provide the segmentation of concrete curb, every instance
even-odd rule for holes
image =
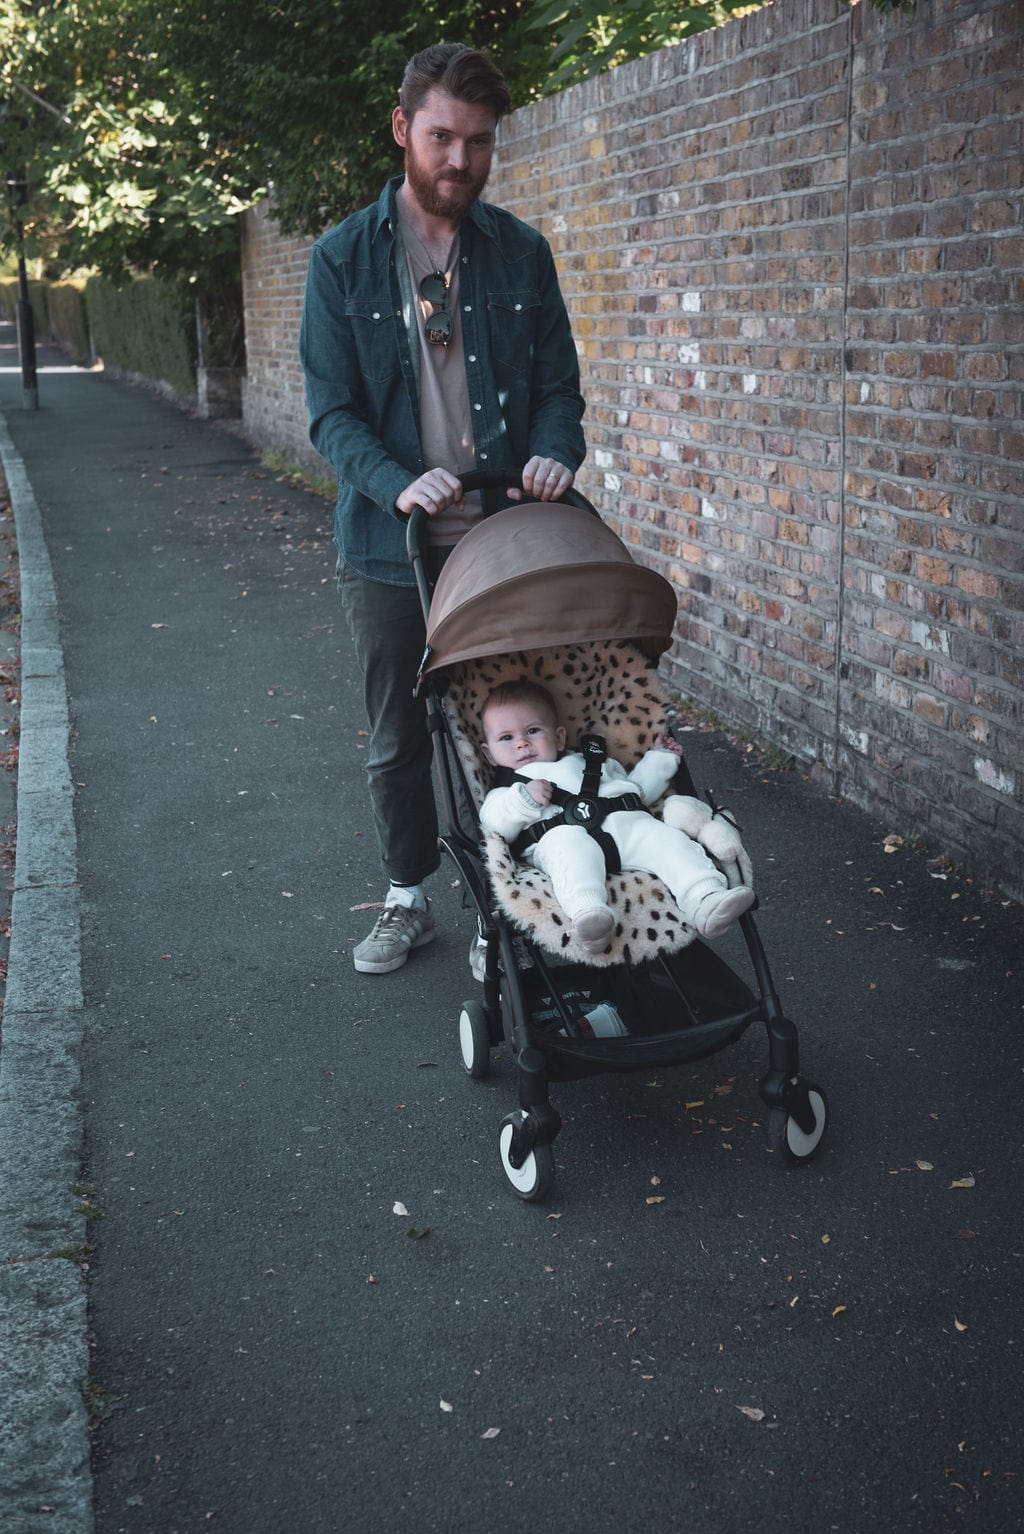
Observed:
[[[0,1353],[5,1363],[0,1400],[0,1502],[5,1520],[30,1534],[88,1534],[93,1529],[88,1423],[82,1388],[89,1372],[86,1295],[78,1263],[86,1238],[86,1218],[74,1189],[80,1174],[83,1126],[79,1057],[83,1028],[80,956],[80,915],[72,784],[68,757],[69,717],[54,585],[39,510],[24,467],[0,414],[0,450],[15,518],[22,602],[20,743],[17,796],[18,824],[9,964],[0,1059]]]

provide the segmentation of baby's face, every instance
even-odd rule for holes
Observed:
[[[487,709],[483,721],[485,737],[484,754],[493,765],[514,769],[532,762],[548,762],[557,760],[565,742],[565,728],[556,724],[554,719],[534,703],[516,702],[502,705],[494,704]]]

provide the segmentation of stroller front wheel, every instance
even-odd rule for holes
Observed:
[[[801,1126],[794,1115],[779,1107],[770,1109],[768,1129],[768,1147],[771,1152],[780,1151],[791,1165],[801,1165],[810,1160],[818,1150],[825,1132],[828,1116],[828,1101],[822,1089],[808,1080],[801,1084],[806,1095],[809,1114],[814,1120],[805,1128]]]
[[[555,1173],[555,1163],[551,1144],[546,1142],[535,1143],[517,1168],[510,1158],[514,1133],[523,1126],[526,1115],[520,1111],[506,1116],[499,1128],[499,1152],[503,1170],[513,1190],[525,1202],[540,1202],[547,1198],[553,1185]]]

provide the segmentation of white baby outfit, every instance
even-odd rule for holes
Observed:
[[[697,908],[710,896],[728,890],[727,880],[701,847],[684,832],[669,826],[646,810],[609,811],[601,826],[617,847],[623,870],[642,870],[657,876],[668,887],[685,921],[702,930]],[[580,825],[554,826],[521,855],[550,878],[556,901],[571,921],[598,910],[607,910],[606,862],[599,842]],[[646,806],[655,803],[673,782],[679,758],[670,750],[652,748],[628,774],[619,762],[606,758],[601,767],[599,794],[602,799],[637,793]],[[537,806],[522,782],[490,791],[480,810],[481,827],[513,843],[525,828],[561,813],[558,805]],[[546,780],[572,794],[579,794],[583,781],[584,757],[576,752],[564,754],[557,762],[533,762],[515,769],[520,776]]]

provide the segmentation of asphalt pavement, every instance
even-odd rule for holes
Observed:
[[[766,1152],[760,1033],[697,1065],[566,1083],[551,1093],[564,1118],[551,1201],[522,1205],[507,1188],[497,1157],[498,1122],[517,1102],[507,1053],[479,1084],[461,1070],[456,1033],[472,925],[448,866],[432,882],[440,935],[392,976],[357,976],[350,954],[383,888],[365,797],[359,686],[334,587],[328,505],[266,469],[240,435],[43,350],[38,411],[24,411],[10,327],[0,330],[0,446],[16,521],[22,581],[22,702],[11,950],[0,1060],[0,1331],[7,1385],[0,1400],[0,1527],[37,1534],[344,1534],[634,1530],[1004,1531],[1024,1525],[1020,1424],[1022,910],[808,781],[711,730],[688,735],[693,775],[738,810],[762,898],[758,921],[786,1007],[800,1029],[804,1067],[831,1099],[830,1132],[817,1160],[791,1172]]]

